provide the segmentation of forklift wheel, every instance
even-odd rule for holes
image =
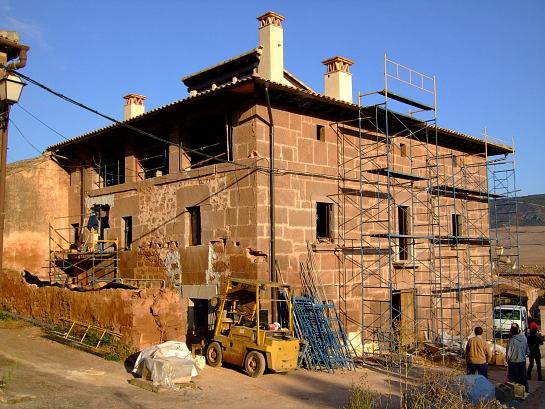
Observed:
[[[265,358],[261,352],[255,351],[251,351],[246,355],[245,364],[245,370],[249,376],[255,378],[263,374],[265,370]]]
[[[220,367],[222,364],[222,351],[221,346],[220,344],[216,342],[212,342],[208,347],[206,353],[206,358],[208,365],[212,366],[213,367]]]

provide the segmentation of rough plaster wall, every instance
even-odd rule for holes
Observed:
[[[152,186],[138,190],[138,219],[133,218],[133,227],[135,242],[138,249],[138,265],[135,276],[139,278],[154,278],[170,280],[180,267],[179,256],[174,255],[178,246],[178,239],[169,233],[169,224],[175,222],[178,217],[176,213],[176,184],[166,184],[158,186]],[[179,260],[176,266],[176,256]]]
[[[234,241],[242,242],[246,249],[255,241],[255,231],[250,228],[252,217],[251,211],[246,210],[245,217],[237,218],[236,223],[227,217],[232,208],[233,196],[237,210],[255,208],[255,195],[247,177],[241,179],[242,183],[249,186],[239,186],[235,172],[223,173],[216,173],[212,176],[189,179],[165,185],[151,186],[141,189],[137,193],[138,204],[133,219],[133,237],[138,256],[137,265],[134,269],[134,278],[159,279],[166,279],[168,283],[179,280],[184,284],[218,284],[222,278],[231,275],[231,257],[238,255],[226,251],[226,243]],[[189,233],[187,207],[201,206],[201,232],[202,246],[189,246],[188,239]],[[118,233],[122,232],[119,205],[112,214],[115,219],[111,222]],[[242,268],[248,272],[254,269],[253,258],[246,256],[246,266]],[[121,199],[116,199],[116,204],[132,196],[126,195]],[[240,263],[234,263],[234,267],[240,267]]]
[[[67,318],[120,332],[124,342],[131,344],[138,350],[169,340],[185,341],[187,330],[187,300],[182,300],[177,293],[171,290],[106,290],[87,292],[74,292],[65,288],[51,287],[38,287],[25,282],[19,273],[4,270],[3,274],[0,304],[15,313],[53,325],[61,324],[60,318]]]
[[[7,165],[6,190],[6,215],[4,239],[4,267],[20,270],[24,268],[43,278],[48,277],[47,269],[42,268],[48,265],[49,253],[49,225],[56,217],[68,214],[67,197],[70,180],[68,174],[47,156],[20,161]]]

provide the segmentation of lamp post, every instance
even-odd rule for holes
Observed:
[[[1,134],[0,169],[0,278],[3,265],[3,244],[5,216],[5,194],[7,153],[8,131],[9,115],[12,104],[18,103],[23,88],[26,84],[17,76],[12,73],[7,73],[0,81],[0,130]]]

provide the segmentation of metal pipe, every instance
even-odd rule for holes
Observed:
[[[265,87],[265,93],[269,119],[268,127],[269,125],[270,147],[270,157],[269,166],[270,170],[269,175],[269,184],[270,192],[269,196],[270,200],[269,205],[270,209],[270,256],[269,265],[270,281],[277,281],[274,279],[275,265],[275,214],[275,196],[274,159],[274,124],[268,89],[268,83]]]
[[[7,39],[0,36],[0,46],[3,46],[7,48],[19,50],[19,61],[10,63],[5,66],[5,70],[16,70],[20,68],[24,68],[26,66],[27,58],[27,52],[30,48],[30,47]]]
[[[5,196],[6,174],[7,154],[8,132],[9,112],[10,114],[11,104],[0,102],[2,116],[5,112],[5,120],[3,129],[0,128],[1,136],[0,169],[0,270],[3,267],[3,247],[5,224]],[[0,271],[0,278],[3,273]]]
[[[269,165],[270,169],[269,178],[269,187],[270,191],[269,195],[270,201],[269,205],[270,215],[270,250],[269,271],[270,281],[276,282],[275,278],[276,266],[275,262],[276,258],[275,245],[275,197],[274,193],[275,189],[274,164],[274,124],[268,89],[269,84],[265,84],[265,94],[269,119],[268,127],[269,125],[270,147],[270,158]],[[271,317],[273,322],[276,318],[276,306],[274,302],[271,302]],[[275,299],[274,294],[274,289],[271,287],[271,300]]]
[[[10,63],[6,66],[6,70],[16,70],[20,68],[24,68],[26,65],[27,60],[27,56],[26,49],[20,49],[19,56],[19,61]]]

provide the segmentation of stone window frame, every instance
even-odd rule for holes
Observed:
[[[196,246],[202,244],[202,223],[201,206],[192,206],[186,208],[189,215],[189,246]]]

